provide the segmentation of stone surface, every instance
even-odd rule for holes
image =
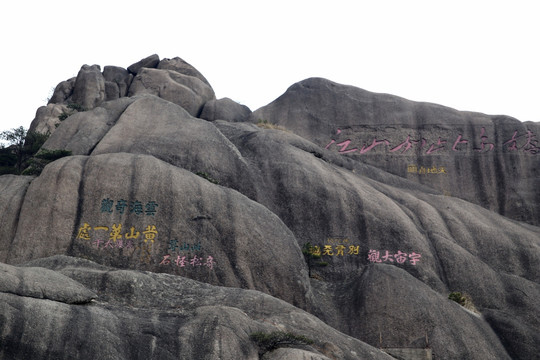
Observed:
[[[2,175],[0,179],[0,239],[2,239],[0,250],[0,257],[2,260],[7,259],[11,242],[16,233],[19,220],[19,215],[26,191],[33,178],[28,176]]]
[[[157,66],[158,69],[173,70],[178,73],[198,78],[211,88],[211,86],[207,79],[195,68],[191,65],[179,57],[176,57],[171,59],[162,59]]]
[[[126,108],[136,100],[132,98],[123,98],[117,100],[103,103],[99,106],[89,111],[75,113],[67,118],[51,135],[43,146],[44,149],[51,150],[67,150],[71,151],[73,155],[89,155],[99,142],[116,122]]]
[[[227,100],[216,101],[211,91],[200,97],[194,95],[212,89],[198,77],[184,74],[183,60],[164,61],[161,69],[141,68],[126,95],[67,117],[44,145],[45,150],[72,150],[73,155],[50,163],[37,178],[0,176],[0,262],[46,268],[68,276],[99,296],[98,300],[82,306],[3,293],[0,314],[7,324],[0,332],[5,357],[59,358],[63,350],[73,358],[90,358],[92,348],[100,348],[100,358],[259,358],[258,350],[248,334],[258,331],[290,331],[315,339],[315,345],[280,349],[264,354],[264,358],[390,358],[375,348],[425,348],[428,342],[435,359],[534,359],[538,354],[540,319],[540,229],[538,225],[538,184],[537,123],[522,123],[510,117],[461,112],[439,105],[413,102],[390,95],[373,93],[321,79],[308,79],[290,87],[284,95],[250,115],[248,122],[239,122],[240,108]],[[450,292],[466,293],[474,306],[466,308],[448,299]],[[86,327],[80,331],[66,319],[66,313]],[[63,325],[48,333],[50,323]],[[27,334],[25,328],[42,329]],[[308,248],[321,256],[309,256]]]
[[[462,198],[514,219],[540,225],[540,172],[539,167],[540,145],[537,140],[540,133],[540,123],[522,122],[507,116],[491,116],[479,113],[462,112],[440,105],[410,101],[393,95],[372,93],[355,87],[338,84],[322,78],[311,78],[292,85],[284,94],[270,104],[254,112],[251,121],[256,122],[262,119],[274,124],[281,125],[322,147],[364,163],[369,163],[388,172],[429,186],[447,194]]]
[[[71,102],[80,105],[86,109],[91,109],[99,105],[106,99],[105,90],[105,79],[104,79],[99,65],[83,65],[78,73],[71,98]]]
[[[0,293],[4,293],[11,294],[23,297],[28,297],[40,299],[46,299],[71,304],[78,304],[87,303],[96,298],[98,296],[77,282],[63,275],[48,269],[37,267],[32,267],[20,268],[0,263]]]
[[[334,358],[345,359],[393,359],[385,353],[360,341],[340,333],[313,316],[283,301],[256,291],[214,286],[176,276],[146,272],[121,270],[105,267],[86,260],[60,256],[33,261],[25,265],[51,268],[50,284],[63,276],[69,277],[98,294],[99,298],[86,305],[73,305],[0,292],[0,312],[4,320],[0,324],[0,357],[13,359],[32,358],[79,359],[102,358],[127,359],[258,359],[259,348],[249,337],[252,332],[292,331],[314,340],[310,353],[314,354],[316,359]],[[273,359],[284,353],[291,353],[291,349],[278,350],[268,358]],[[305,351],[294,351],[294,359],[304,359]]]
[[[36,132],[44,134],[50,133],[51,134],[55,131],[57,127],[61,122],[59,118],[64,112],[68,111],[67,106],[60,104],[50,103],[46,106],[40,106],[36,112],[36,115],[31,124],[29,130],[31,132]]]
[[[205,103],[210,100],[215,99],[215,95],[212,89],[198,78],[182,74],[172,70],[148,69],[145,68],[140,70],[133,80],[129,90],[129,96],[133,96],[143,94],[152,94],[183,107],[189,113],[195,117],[199,115]]]
[[[218,120],[224,120],[232,122],[242,122],[247,121],[252,111],[246,106],[238,103],[228,98],[217,99],[206,102],[199,117],[203,119],[211,121]]]
[[[142,68],[156,68],[159,63],[160,62],[159,57],[157,54],[153,54],[129,66],[127,69],[131,74],[137,75]]]
[[[300,349],[280,348],[273,351],[265,354],[261,359],[272,360],[330,360],[330,358],[321,354],[317,354],[313,352]]]
[[[47,104],[59,104],[63,103],[72,95],[76,79],[75,77],[68,80],[60,82],[56,87],[51,98]]]
[[[161,161],[152,156],[121,153],[90,156],[74,156],[61,159],[47,166],[39,178],[33,181],[27,191],[20,215],[18,230],[9,248],[9,261],[14,263],[57,254],[70,254],[97,260],[112,266],[172,273],[219,285],[250,288],[267,292],[303,307],[310,306],[309,284],[306,271],[296,267],[303,262],[301,251],[292,234],[277,217],[262,206],[227,188],[217,186],[199,176]],[[141,202],[141,213],[134,212],[130,204],[135,201]],[[119,200],[126,200],[126,209],[116,208]],[[156,203],[155,213],[149,213],[148,203]],[[179,249],[185,243],[192,245],[186,253]],[[114,202],[114,207],[104,208],[104,200]],[[116,227],[119,232],[118,237],[109,241]],[[42,246],[34,245],[46,238]],[[185,255],[186,265],[180,260]],[[171,249],[171,240],[177,245]],[[257,252],[262,248],[266,248],[266,252]]]
[[[105,66],[103,72],[103,76],[105,80],[106,90],[108,86],[110,90],[108,92],[106,91],[106,100],[112,100],[126,96],[133,77],[126,69],[120,67],[114,66]]]
[[[209,123],[193,117],[181,107],[154,96],[147,95],[138,98],[123,111],[118,121],[93,149],[92,155],[123,152],[152,155],[173,165],[207,176],[220,184],[240,191],[247,196],[254,197],[254,185],[245,180],[245,175],[248,171],[248,166],[236,148],[216,127]]]

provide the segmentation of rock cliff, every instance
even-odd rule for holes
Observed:
[[[226,98],[217,100],[208,80],[182,58],[162,59],[153,55],[127,67],[84,65],[76,78],[59,83],[48,105],[38,109],[30,130],[51,133],[41,150],[70,150],[71,155],[49,163],[38,176],[0,175],[0,298],[0,358],[67,359],[75,358],[140,359],[393,359],[384,348],[431,348],[435,359],[532,359],[538,356],[540,340],[540,227],[539,123],[521,122],[511,117],[462,112],[435,104],[420,103],[312,77],[293,85],[278,99],[255,111]],[[290,336],[275,347],[266,347],[254,334],[279,334]]]

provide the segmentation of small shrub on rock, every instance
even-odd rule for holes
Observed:
[[[289,347],[297,345],[310,345],[314,343],[314,341],[302,335],[298,335],[293,333],[287,332],[277,331],[272,333],[256,332],[251,334],[250,337],[259,347],[259,352],[261,355],[265,353],[276,349],[282,347]]]
[[[471,296],[467,294],[459,292],[451,292],[448,297],[449,299],[454,301],[456,302],[467,309],[476,313],[480,313],[479,312],[473,304]]]
[[[66,105],[67,107],[70,111],[69,112],[63,111],[62,112],[58,117],[60,121],[64,121],[66,119],[71,115],[77,112],[83,112],[88,110],[81,105],[77,103],[68,103],[70,104]]]
[[[22,175],[32,175],[39,176],[46,165],[56,160],[66,156],[70,156],[73,152],[66,150],[41,150],[29,160],[29,166],[23,171]]]
[[[282,130],[280,131],[290,132],[288,129],[282,126],[274,124],[271,123],[266,120],[260,120],[257,122],[257,126],[261,128],[267,129]]]

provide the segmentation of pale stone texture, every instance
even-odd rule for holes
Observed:
[[[99,105],[106,99],[105,90],[105,80],[101,72],[99,65],[91,65],[93,66],[84,65],[78,73],[71,98],[71,102],[80,105],[86,109],[91,109]]]
[[[234,122],[246,122],[251,114],[251,110],[246,106],[238,103],[229,98],[223,98],[216,100],[211,100],[206,102],[199,117],[209,121],[220,120],[224,120]]]
[[[198,116],[205,103],[210,100],[215,99],[215,95],[212,89],[198,78],[178,73],[172,70],[146,69],[140,70],[130,86],[129,92],[129,96],[133,96],[141,94],[150,94],[154,95],[181,106],[193,116]]]
[[[426,337],[436,359],[532,359],[540,352],[539,318],[540,308],[540,250],[538,162],[533,135],[539,133],[538,123],[522,123],[510,117],[461,112],[439,105],[414,102],[390,95],[373,93],[321,79],[308,79],[290,87],[284,95],[250,115],[250,122],[238,122],[241,108],[228,101],[216,101],[210,86],[180,59],[159,61],[157,55],[138,62],[130,71],[136,73],[126,97],[115,98],[116,87],[109,85],[108,100],[64,120],[43,147],[52,150],[70,150],[75,155],[49,163],[38,178],[1,176],[0,261],[13,265],[35,260],[27,265],[61,271],[98,295],[98,301],[80,308],[4,293],[0,315],[8,320],[1,336],[9,346],[5,356],[56,358],[64,351],[72,357],[91,358],[93,348],[100,348],[100,358],[227,358],[256,358],[258,350],[248,336],[255,331],[290,331],[316,339],[317,346],[276,350],[265,357],[389,358],[373,347],[424,348]],[[451,291],[468,292],[478,312],[474,313],[447,299]],[[110,69],[103,75],[104,83],[122,84],[127,78],[121,69]],[[306,261],[300,249],[309,244],[319,246],[322,259]],[[252,123],[260,121],[285,127],[281,130],[261,128]],[[99,87],[87,86],[88,99],[99,99]],[[86,73],[98,74],[87,68],[75,81],[83,85]],[[69,93],[69,81],[58,92],[60,98]],[[26,327],[37,330],[20,339]],[[52,322],[64,326],[48,333]],[[72,94],[58,104],[66,106],[72,99]],[[509,141],[516,131],[516,148]],[[86,331],[74,330],[83,323]]]
[[[252,114],[251,121],[256,122],[260,119],[283,126],[323,148],[327,147],[334,152],[344,151],[344,156],[350,157],[359,162],[371,164],[385,171],[429,186],[446,194],[462,198],[514,219],[540,225],[540,171],[538,166],[540,153],[540,123],[528,122],[523,123],[508,116],[497,116],[461,111],[435,104],[410,101],[393,95],[372,93],[355,87],[338,84],[322,78],[310,78],[293,85],[280,97],[268,105],[259,109]],[[409,173],[409,165],[417,166],[417,171]],[[427,169],[437,168],[437,173],[428,173]],[[337,146],[350,139],[348,146]],[[439,173],[442,167],[446,173]]]
[[[75,305],[0,292],[0,312],[4,320],[0,323],[0,357],[14,359],[30,358],[35,359],[113,359],[258,359],[259,347],[249,338],[252,332],[290,331],[314,340],[310,353],[316,355],[315,359],[337,358],[347,360],[361,359],[388,360],[393,359],[380,350],[343,334],[328,326],[315,317],[283,301],[257,291],[213,286],[178,276],[109,268],[85,260],[61,256],[32,261],[25,266],[49,268],[48,273],[54,273],[44,286],[60,285],[66,276],[100,297],[96,300],[84,305]],[[292,353],[296,356],[307,353],[299,348]],[[291,349],[278,350],[274,354],[291,353]],[[22,272],[32,270],[20,267],[16,270]]]

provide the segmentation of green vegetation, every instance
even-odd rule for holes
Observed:
[[[201,171],[195,173],[195,174],[205,179],[210,182],[215,184],[219,184],[219,181],[216,179],[212,177],[207,173],[205,172],[199,172]]]
[[[259,354],[261,355],[265,353],[276,349],[282,347],[291,347],[297,345],[310,345],[314,343],[314,341],[302,335],[298,335],[293,333],[287,332],[277,331],[272,333],[257,332],[250,334],[250,338],[259,346]]]
[[[0,139],[6,140],[9,145],[0,147],[0,175],[8,174],[25,175],[39,175],[43,169],[45,165],[59,158],[71,155],[71,152],[66,150],[40,150],[42,146],[48,138],[50,134],[45,134],[27,131],[24,127],[22,127],[1,132]]]
[[[0,147],[0,174],[21,174],[24,169],[27,165],[28,160],[38,151],[47,139],[49,135],[36,132],[30,132],[21,126],[18,128],[4,131],[0,133],[0,138],[8,142],[8,147]]]
[[[472,301],[472,298],[467,294],[459,292],[451,292],[448,297],[449,299],[454,301],[456,302],[467,309],[474,312],[479,313],[479,312],[474,305]]]
[[[85,108],[81,105],[77,103],[71,103],[67,105],[67,108],[71,111],[63,111],[58,117],[60,121],[64,121],[66,119],[71,115],[72,115],[77,112],[83,112],[87,110],[86,108]]]
[[[73,152],[66,150],[41,150],[33,157],[29,160],[29,164],[27,168],[21,173],[24,175],[40,175],[45,166],[55,160],[59,159],[63,157],[70,156]]]

